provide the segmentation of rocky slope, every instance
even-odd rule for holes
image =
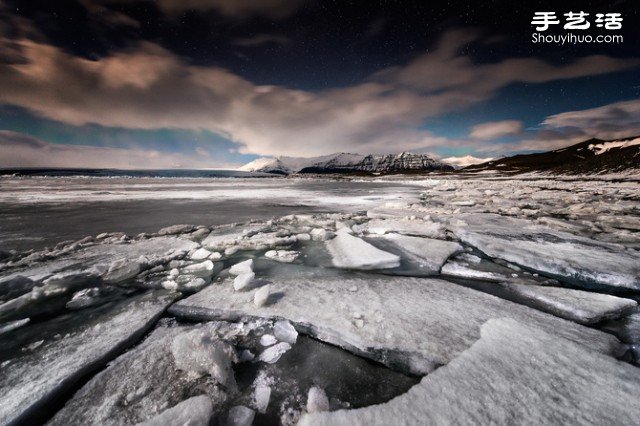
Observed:
[[[466,167],[464,172],[472,172],[493,170],[510,173],[539,172],[546,172],[556,174],[588,174],[617,173],[635,169],[640,170],[640,137],[632,137],[632,138],[613,140],[590,139],[572,146],[548,152],[517,155]]]

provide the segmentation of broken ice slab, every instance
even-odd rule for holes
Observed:
[[[325,242],[326,247],[332,258],[332,263],[335,267],[349,269],[355,269],[366,270],[395,268],[400,266],[400,257],[396,255],[380,250],[361,239],[348,234],[341,232],[333,239]]]
[[[2,365],[0,376],[0,424],[29,422],[47,415],[47,409],[73,388],[82,378],[105,364],[137,340],[157,319],[176,298],[178,294],[159,291],[133,297],[114,306],[106,305],[97,308],[90,314],[81,311],[43,323],[35,323],[1,336],[0,343],[4,348],[0,355]],[[54,336],[56,327],[66,328],[66,334]]]
[[[449,363],[426,377],[408,392],[387,403],[355,410],[316,413],[304,415],[298,425],[387,425],[401,423],[407,425],[439,424],[525,424],[530,425],[553,424],[636,424],[640,414],[640,370],[630,365],[548,332],[510,319],[492,319],[482,326],[481,339]]]
[[[430,220],[416,219],[389,219],[373,219],[361,225],[356,225],[353,229],[357,232],[361,232],[380,235],[392,232],[400,234],[426,237],[433,238],[445,238],[443,226],[439,223],[434,222]]]
[[[269,305],[259,308],[252,303],[252,293],[235,293],[230,282],[210,287],[173,305],[168,312],[177,316],[193,319],[232,320],[255,317],[288,319],[297,330],[369,358],[414,374],[424,374],[448,362],[478,339],[480,325],[490,318],[511,317],[544,329],[607,354],[620,354],[620,342],[611,335],[560,319],[524,306],[441,280],[382,276],[351,273],[329,274],[324,270],[287,265],[289,269],[282,267],[280,275],[270,278],[274,297]]]
[[[50,425],[89,424],[111,425],[134,424],[150,420],[163,413],[167,408],[179,406],[184,399],[205,394],[215,411],[220,409],[230,396],[228,390],[207,374],[203,379],[202,369],[216,373],[217,369],[212,357],[206,355],[208,343],[224,343],[223,338],[231,338],[245,332],[240,325],[219,324],[208,324],[200,326],[178,326],[163,319],[157,328],[139,345],[111,362],[108,367],[96,375],[81,388],[51,420]],[[209,340],[200,342],[190,339],[195,331],[211,336]],[[174,345],[185,343],[181,348]]]
[[[462,250],[462,246],[455,242],[426,238],[409,236],[393,233],[389,233],[382,236],[366,239],[380,249],[399,255],[401,258],[401,263],[400,268],[389,272],[405,275],[413,275],[417,276],[436,275],[439,273],[441,268],[450,256]]]
[[[213,406],[208,396],[200,395],[188,399],[171,408],[167,409],[157,416],[138,425],[141,426],[155,426],[178,425],[201,426],[209,426],[213,413]]]
[[[122,260],[135,261],[143,256],[151,261],[165,257],[170,252],[174,253],[185,252],[197,248],[197,244],[185,239],[174,237],[156,237],[158,238],[143,239],[120,244],[110,243],[104,243],[80,249],[60,257],[50,260],[16,268],[4,272],[5,276],[0,283],[18,276],[22,276],[37,282],[45,279],[56,273],[74,271],[94,271],[104,273],[115,263]],[[25,289],[24,293],[32,289],[30,287]]]
[[[557,316],[583,324],[594,324],[605,320],[619,318],[632,312],[638,305],[635,300],[597,293],[559,287],[541,286],[505,282],[500,284],[504,290],[526,304]]]
[[[449,228],[464,242],[475,247],[490,257],[503,259],[507,261],[557,278],[573,284],[587,287],[594,286],[605,286],[624,289],[640,289],[640,254],[634,250],[627,250],[622,246],[601,242],[545,227],[523,219],[516,219],[494,214],[467,214],[455,216],[449,220]]]

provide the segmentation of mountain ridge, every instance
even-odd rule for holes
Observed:
[[[640,169],[640,135],[631,137],[606,140],[594,138],[566,147],[541,153],[523,154],[507,157],[465,167],[460,172],[467,172],[497,171],[512,174],[532,172],[544,172],[552,174],[588,174],[617,173],[632,169]]]
[[[307,158],[281,156],[277,157],[261,157],[237,169],[242,171],[263,172],[285,175],[294,174],[381,174],[438,171],[452,171],[453,167],[428,155],[405,152],[398,154],[374,155],[370,154],[366,155],[342,152],[324,156]]]

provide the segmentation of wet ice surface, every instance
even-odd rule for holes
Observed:
[[[468,178],[441,177],[383,182],[279,179],[228,181],[141,179],[6,179],[0,191],[2,242],[21,241],[21,245],[0,248],[0,424],[14,419],[57,424],[167,424],[295,424],[302,418],[302,424],[545,423],[575,421],[586,423],[632,423],[638,415],[640,341],[639,310],[640,195],[637,181]],[[54,221],[34,220],[36,211],[53,212]],[[58,230],[55,222],[69,219],[59,211],[72,212],[73,221]],[[49,249],[21,251],[21,247],[43,247],[45,240]]]
[[[375,183],[363,183],[323,180],[270,178],[250,179],[182,179],[148,178],[13,178],[1,177],[0,182],[0,250],[42,248],[69,239],[76,240],[88,235],[97,235],[103,232],[120,231],[133,235],[143,232],[154,232],[163,227],[180,223],[216,225],[282,216],[287,214],[320,211],[338,211],[365,208],[385,200],[391,200],[417,194],[413,186],[385,182]]]

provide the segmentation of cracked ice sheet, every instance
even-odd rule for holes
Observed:
[[[54,259],[36,263],[32,266],[6,271],[4,277],[11,277],[19,275],[38,281],[60,271],[87,270],[93,267],[108,267],[113,262],[120,259],[135,260],[142,256],[154,257],[163,255],[169,251],[188,251],[197,248],[198,244],[185,239],[174,237],[158,237],[121,244],[105,243],[93,245]]]
[[[429,375],[407,393],[387,403],[361,409],[309,414],[303,416],[298,425],[382,425],[397,424],[412,425],[435,424],[439,425],[460,424],[636,424],[640,414],[640,370],[632,366],[555,335],[510,319],[491,319],[482,326],[481,337],[473,346],[448,364]]]
[[[477,248],[489,256],[502,259],[567,281],[577,285],[589,286],[600,285],[633,289],[640,289],[640,255],[635,250],[626,250],[621,246],[605,243],[540,226],[527,220],[511,218],[493,214],[465,214],[452,217],[449,221],[449,227],[461,240]]]
[[[147,293],[121,303],[112,309],[101,313],[77,324],[73,331],[63,337],[47,339],[31,350],[12,358],[10,363],[0,369],[0,424],[26,422],[34,416],[42,415],[40,411],[53,399],[70,390],[77,381],[90,372],[104,364],[138,339],[157,319],[178,294],[162,291]],[[23,333],[22,328],[15,333]],[[4,356],[0,355],[0,360],[4,361]],[[36,323],[30,327],[39,327]]]
[[[173,305],[168,312],[177,316],[193,319],[229,320],[248,319],[256,317],[289,319],[299,331],[398,369],[416,374],[428,373],[438,366],[445,364],[471,345],[478,338],[480,325],[491,318],[510,317],[529,324],[534,324],[544,329],[607,354],[619,354],[621,344],[611,335],[563,320],[521,305],[441,280],[382,276],[350,273],[329,273],[325,270],[310,270],[300,266],[281,270],[281,276],[271,277],[272,298],[266,307],[258,308],[253,304],[253,292],[234,292],[232,284],[213,285],[196,294]]]
[[[361,239],[348,234],[344,232],[340,232],[336,237],[324,243],[332,258],[332,263],[335,267],[349,269],[371,270],[395,268],[400,266],[400,257],[377,248]]]
[[[380,249],[400,255],[402,260],[406,267],[401,269],[402,274],[406,275],[410,275],[415,272],[417,276],[438,274],[443,265],[450,256],[462,250],[462,246],[455,242],[426,238],[409,236],[398,234],[384,234],[386,235],[370,238],[369,240]]]
[[[615,319],[632,312],[638,306],[635,300],[603,294],[558,287],[540,286],[505,282],[500,284],[504,289],[530,305],[557,316],[583,324],[594,324],[607,319]]]
[[[90,424],[112,425],[133,424],[149,420],[190,397],[204,394],[212,401],[214,409],[220,409],[227,401],[229,394],[214,380],[210,378],[202,379],[199,375],[179,370],[177,366],[171,348],[172,343],[177,336],[184,335],[194,330],[200,330],[222,337],[230,337],[243,331],[240,325],[210,324],[199,326],[178,326],[162,323],[138,346],[111,362],[107,368],[95,376],[80,389],[53,418],[49,425]]]

